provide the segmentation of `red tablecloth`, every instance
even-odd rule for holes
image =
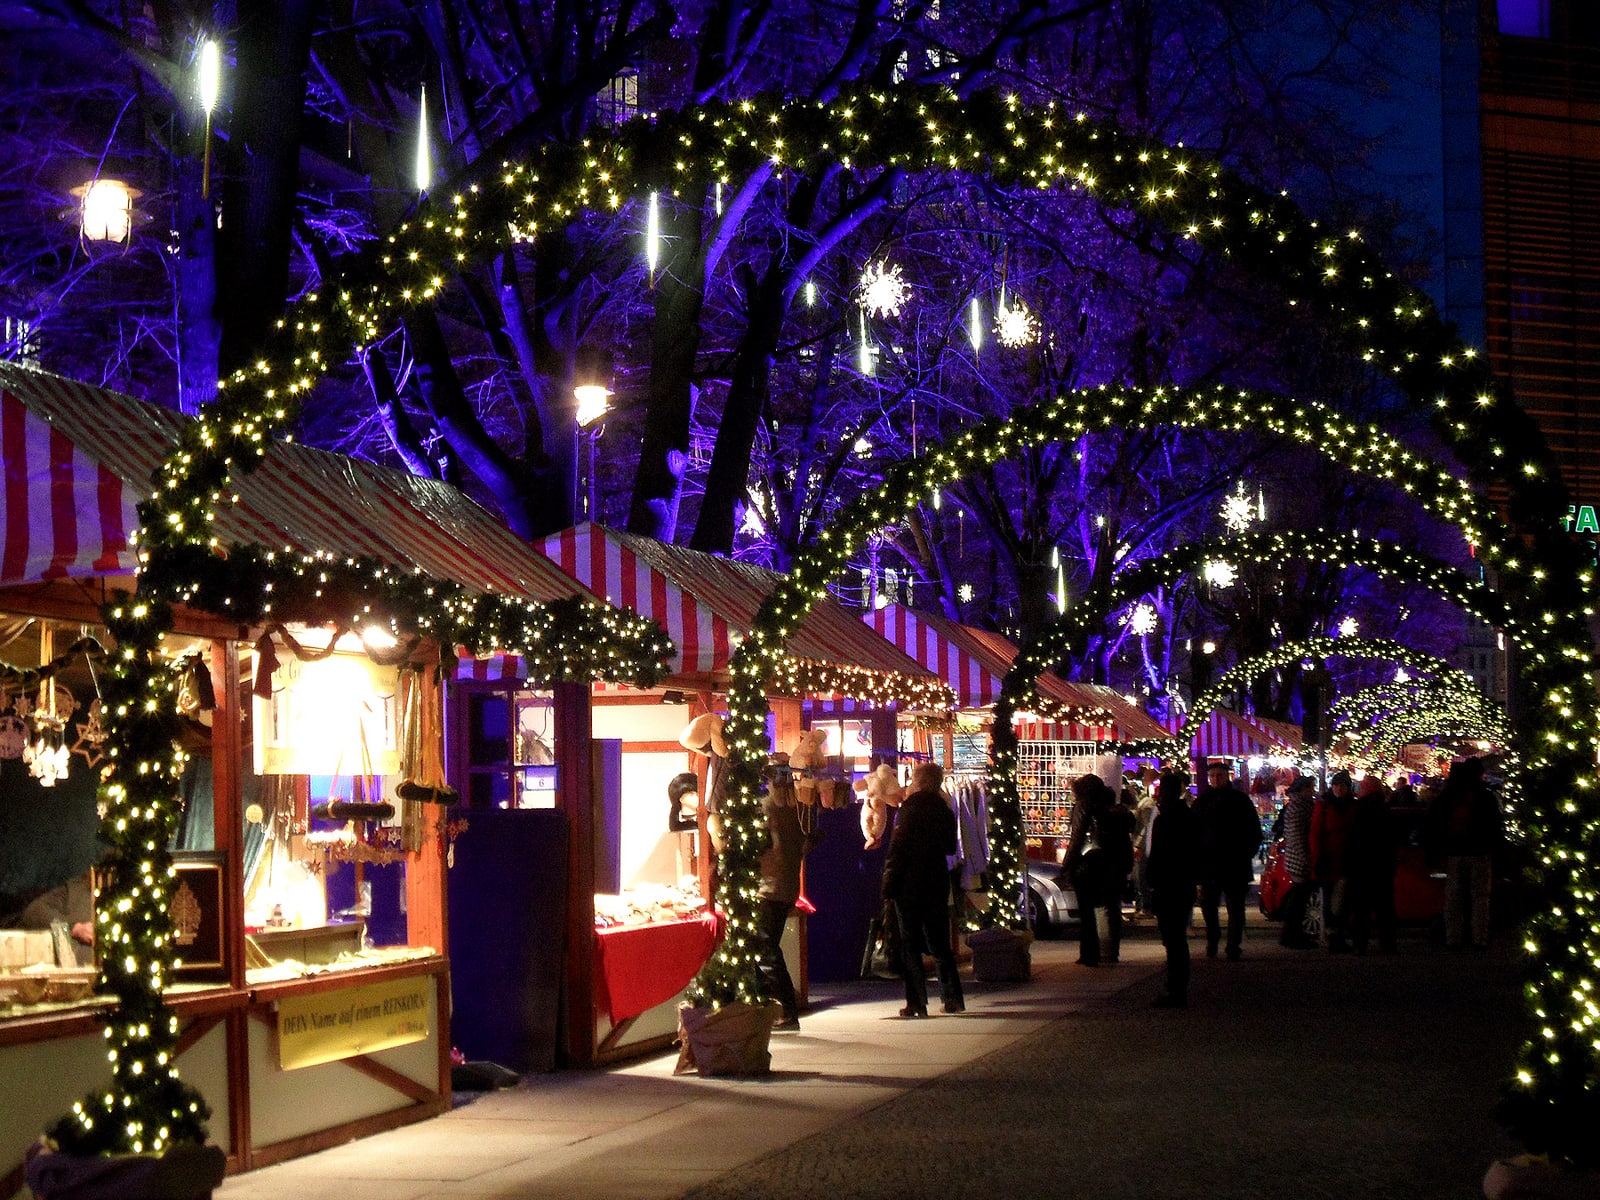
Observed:
[[[678,920],[596,930],[595,981],[596,1002],[614,1025],[671,999],[688,984],[710,956],[716,942],[718,920],[712,914]]]

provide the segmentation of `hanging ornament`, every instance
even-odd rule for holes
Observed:
[[[415,163],[415,172],[417,187],[420,193],[426,194],[431,186],[431,155],[429,143],[425,85],[419,90],[418,136]]]
[[[983,341],[983,329],[980,303],[976,297],[970,301],[969,312],[968,334],[972,347],[975,352],[981,349]]]
[[[103,702],[97,698],[91,702],[87,711],[87,719],[79,727],[78,736],[71,747],[71,753],[82,755],[88,767],[93,768],[105,759],[104,746],[109,735],[102,722]]]
[[[212,116],[220,91],[220,47],[214,39],[207,39],[201,44],[199,58],[199,96],[204,115],[204,132],[202,198],[209,198],[209,183],[212,133],[211,128]]]
[[[858,302],[864,313],[882,317],[895,317],[900,311],[908,295],[908,287],[898,266],[889,264],[885,261],[871,262],[862,272]]]
[[[652,284],[660,256],[660,232],[659,193],[651,192],[648,199],[646,238],[646,259],[649,278]]]
[[[996,311],[995,327],[997,338],[1001,344],[1010,349],[1020,349],[1037,342],[1040,336],[1040,324],[1038,319],[1022,301],[1013,299],[1009,301],[1003,299]]]
[[[1256,505],[1246,492],[1244,484],[1241,480],[1235,492],[1224,500],[1220,511],[1221,519],[1228,530],[1235,533],[1244,532],[1256,518]]]

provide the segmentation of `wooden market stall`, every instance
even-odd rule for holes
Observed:
[[[213,1108],[209,1132],[238,1172],[441,1113],[450,1107],[450,984],[444,880],[451,824],[444,806],[396,799],[394,765],[406,716],[416,714],[422,749],[442,738],[436,649],[371,650],[354,634],[330,646],[330,630],[301,627],[288,610],[270,628],[246,627],[222,614],[180,610],[162,648],[181,682],[183,745],[190,759],[175,861],[182,882],[173,906],[182,963],[167,999],[181,1023],[179,1068]],[[99,714],[95,655],[110,642],[99,622],[102,603],[133,587],[135,506],[187,419],[169,410],[9,364],[0,364],[0,444],[5,472],[0,525],[0,658],[9,666],[0,716],[0,915],[0,940],[0,1197],[18,1190],[23,1152],[45,1126],[109,1074],[97,1015],[111,1002],[86,994],[93,951],[78,934],[96,857]],[[258,543],[292,555],[364,556],[483,592],[543,601],[573,594],[572,583],[470,500],[445,485],[297,445],[276,442],[259,470],[234,481],[237,501],[217,513],[218,552]],[[369,804],[360,820],[324,819],[328,802]],[[46,683],[20,670],[44,666]]]
[[[681,739],[691,722],[722,707],[735,647],[779,577],[767,569],[587,523],[547,538],[542,549],[572,579],[613,603],[659,620],[677,647],[666,677],[648,690],[607,684],[550,694],[526,688],[514,659],[462,660],[452,689],[454,779],[480,803],[536,809],[547,806],[564,772],[589,771],[592,803],[572,831],[560,1063],[580,1065],[661,1048],[676,1034],[676,1007],[686,985],[713,949],[714,921],[705,916],[714,862],[703,804],[691,833],[675,834],[668,829],[669,789],[684,774],[693,772],[698,796],[710,796],[715,760],[686,749]],[[784,751],[801,731],[803,698],[847,695],[891,703],[942,703],[947,694],[934,676],[868,629],[838,604],[818,604],[791,642],[784,678],[771,683],[771,745]],[[785,954],[803,1000],[807,984],[808,922],[803,907],[788,923]],[[803,821],[813,838],[824,820],[844,811],[802,807]],[[808,884],[807,892],[824,911],[833,902],[826,892]],[[491,725],[508,731],[500,741],[482,734]],[[841,780],[834,799],[842,806],[851,798]]]
[[[1018,757],[1017,778],[1028,857],[1059,864],[1066,845],[1071,808],[1070,782],[1079,775],[1094,771],[1103,748],[1120,742],[1165,737],[1167,732],[1141,708],[1106,686],[1071,682],[1048,673],[1037,680],[1034,711],[1017,713]],[[916,729],[916,750],[944,763],[957,805],[972,802],[987,810],[983,789],[988,770],[991,712],[1019,647],[1001,634],[966,626],[942,616],[892,604],[865,615],[863,619],[907,653],[951,684],[958,698],[954,721],[946,730]]]

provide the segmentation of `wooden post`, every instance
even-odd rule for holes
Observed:
[[[554,685],[554,750],[557,769],[556,806],[566,814],[568,823],[568,889],[565,979],[566,1023],[564,1038],[567,1065],[592,1066],[596,1048],[596,1015],[593,982],[594,960],[594,849],[595,843],[592,757],[592,696],[589,684],[561,683]]]
[[[244,706],[250,702],[242,684],[239,666],[239,643],[220,639],[211,641],[210,666],[217,705],[212,727],[213,809],[215,848],[223,854],[222,891],[222,952],[230,988],[242,992],[246,986],[246,961],[244,919],[244,827],[241,778],[248,767],[242,762]],[[241,1171],[251,1168],[251,1112],[248,1068],[249,1052],[246,1009],[242,1007],[229,1008],[224,1020],[228,1086],[228,1135],[231,1152]]]
[[[414,947],[431,947],[441,955],[448,954],[447,840],[443,832],[451,810],[437,805],[426,805],[422,843],[418,850],[406,855],[407,944]],[[421,703],[423,743],[441,742],[445,731],[440,727],[443,710],[439,690],[442,686],[436,666],[430,663],[419,671],[415,686],[434,702]]]

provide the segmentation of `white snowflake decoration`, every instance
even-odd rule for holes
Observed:
[[[1127,626],[1132,633],[1139,636],[1147,636],[1155,631],[1157,623],[1157,613],[1154,607],[1146,602],[1140,602],[1131,610],[1126,619]]]
[[[1237,579],[1237,570],[1232,564],[1219,560],[1214,560],[1206,563],[1204,567],[1204,577],[1207,583],[1216,588],[1223,589],[1231,587]]]
[[[1337,635],[1344,636],[1354,636],[1358,631],[1359,626],[1357,620],[1353,617],[1346,616],[1339,624],[1337,628]]]
[[[1221,510],[1221,518],[1226,528],[1232,532],[1237,533],[1245,531],[1256,518],[1256,503],[1245,493],[1242,483],[1238,490],[1224,500]]]
[[[885,262],[871,262],[861,274],[859,304],[864,311],[876,316],[891,317],[898,315],[908,296],[909,290],[899,267]]]
[[[1002,303],[996,310],[995,329],[998,340],[1007,348],[1018,349],[1037,342],[1040,335],[1040,325],[1038,319],[1023,302],[1014,299]]]
[[[970,603],[974,597],[974,589],[972,584],[965,582],[959,585],[957,589],[957,594],[958,600],[962,603]]]
[[[1394,678],[1394,682],[1403,684],[1410,681],[1412,678],[1402,665],[1402,667],[1397,668]]]

